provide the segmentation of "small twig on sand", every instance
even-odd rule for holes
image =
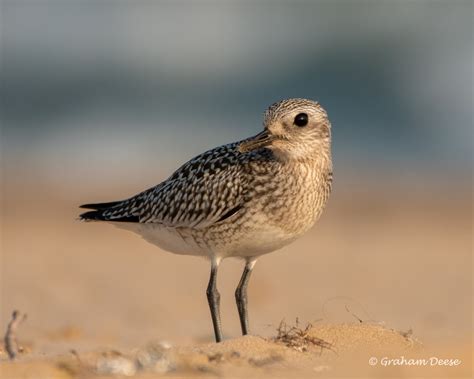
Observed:
[[[345,308],[348,313],[349,313],[355,318],[360,322],[358,323],[363,323],[363,320],[350,310],[349,309],[349,308],[346,303]]]
[[[17,355],[21,350],[18,344],[16,336],[16,331],[19,325],[26,319],[27,315],[23,314],[16,310],[12,314],[12,318],[7,327],[7,330],[4,339],[5,348],[11,360],[15,359]]]

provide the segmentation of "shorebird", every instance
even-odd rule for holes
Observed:
[[[222,341],[220,310],[220,295],[217,289],[216,280],[219,265],[223,258],[234,257],[245,259],[245,266],[235,296],[243,335],[248,334],[247,287],[250,276],[258,257],[276,250],[290,243],[310,229],[320,216],[330,194],[332,181],[331,126],[326,112],[317,102],[305,99],[287,99],[273,104],[264,112],[264,130],[253,137],[211,149],[190,160],[179,168],[165,181],[126,200],[93,204],[85,204],[80,207],[94,210],[79,215],[82,221],[104,221],[139,234],[146,240],[167,251],[174,253],[206,257],[211,261],[210,279],[206,291],[212,319],[216,342]]]

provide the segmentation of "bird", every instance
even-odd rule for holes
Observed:
[[[249,332],[247,288],[252,271],[259,257],[288,245],[309,230],[321,216],[330,195],[333,177],[333,170],[331,150],[331,125],[327,113],[317,101],[300,98],[292,98],[275,102],[264,112],[263,131],[251,137],[211,149],[186,162],[167,179],[159,184],[125,200],[84,205],[80,208],[92,209],[78,216],[80,220],[106,222],[135,233],[161,249],[172,253],[205,257],[210,261],[210,276],[206,291],[216,342],[223,341],[220,312],[220,295],[216,284],[219,265],[223,259],[231,257],[242,259],[245,263],[243,272],[235,292],[235,296],[242,334],[246,336]]]

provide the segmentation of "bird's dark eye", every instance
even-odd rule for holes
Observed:
[[[307,125],[308,123],[308,115],[305,113],[299,113],[299,114],[295,116],[294,123],[296,125],[299,127],[303,127]]]

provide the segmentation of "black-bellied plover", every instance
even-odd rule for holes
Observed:
[[[216,286],[218,266],[223,258],[234,257],[242,258],[247,262],[235,294],[243,335],[248,334],[247,297],[247,284],[254,265],[259,256],[276,250],[290,243],[307,231],[320,216],[330,194],[332,181],[331,128],[326,112],[317,102],[304,99],[289,99],[274,103],[264,113],[264,130],[256,136],[209,150],[190,160],[173,173],[167,180],[126,200],[80,206],[94,210],[81,214],[80,219],[88,221],[105,221],[139,234],[146,240],[170,252],[210,258],[211,270],[207,291],[216,341],[222,341],[220,313],[220,296]]]

